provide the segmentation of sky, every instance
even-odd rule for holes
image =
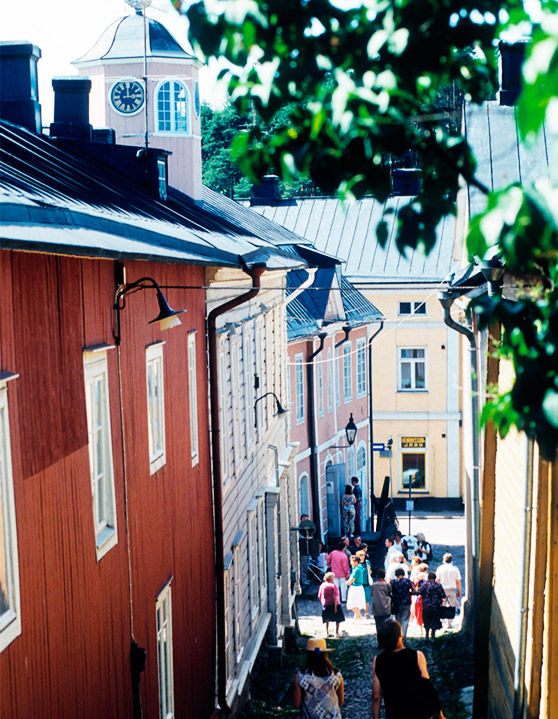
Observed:
[[[52,121],[53,109],[53,95],[51,81],[53,77],[70,76],[78,74],[70,62],[79,58],[89,50],[108,26],[121,17],[134,12],[123,0],[0,0],[0,41],[29,41],[41,48],[42,56],[38,63],[39,98],[42,108],[42,123],[47,126]],[[191,50],[187,40],[187,20],[175,11],[169,0],[153,0],[153,4],[147,11],[147,15],[161,22],[186,50]],[[203,77],[200,81],[202,99],[205,95]]]

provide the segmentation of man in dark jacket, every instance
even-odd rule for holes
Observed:
[[[403,638],[406,638],[407,631],[410,619],[410,614],[412,599],[414,588],[412,583],[409,579],[405,577],[405,571],[401,568],[395,569],[395,578],[390,581],[392,596],[392,611],[395,615],[395,620],[400,623]]]

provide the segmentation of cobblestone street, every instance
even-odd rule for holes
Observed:
[[[471,719],[470,692],[466,690],[472,683],[472,651],[468,639],[461,630],[461,614],[453,623],[452,628],[440,631],[433,642],[426,642],[419,626],[413,620],[409,625],[406,645],[424,652],[432,680],[440,694],[446,719]],[[345,703],[342,710],[342,719],[367,719],[371,716],[372,666],[373,658],[378,652],[374,619],[355,622],[351,619],[352,612],[345,610],[346,621],[341,625],[342,637],[328,639],[328,645],[336,651],[330,656],[333,663],[341,669],[345,684]],[[298,638],[299,654],[294,663],[285,668],[282,683],[277,672],[272,672],[279,687],[274,708],[254,701],[244,717],[252,719],[270,717],[298,717],[298,712],[290,706],[291,686],[296,667],[304,664],[303,650],[308,637],[325,637],[320,604],[314,597],[304,596],[297,599],[299,629],[302,636]],[[431,564],[434,570],[441,562],[443,554],[450,550],[464,578],[464,517],[424,516],[413,520],[413,532],[423,531],[433,546],[434,559]],[[257,690],[263,695],[272,691],[263,679]],[[404,518],[400,523],[404,531],[408,522]]]

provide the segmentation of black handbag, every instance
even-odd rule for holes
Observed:
[[[455,606],[440,606],[440,619],[455,619],[456,610]]]

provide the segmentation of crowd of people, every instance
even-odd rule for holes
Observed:
[[[434,571],[431,567],[433,556],[432,548],[422,533],[404,538],[399,531],[385,541],[385,565],[377,570],[374,577],[367,546],[357,534],[352,541],[345,535],[329,554],[321,543],[316,565],[323,573],[323,580],[318,591],[326,637],[341,637],[341,624],[346,621],[344,608],[352,612],[354,623],[374,619],[381,654],[374,659],[372,711],[373,719],[379,718],[380,699],[383,694],[387,718],[396,719],[408,715],[408,707],[395,679],[406,676],[406,686],[412,686],[416,701],[425,705],[414,716],[436,717],[444,718],[436,692],[429,680],[425,657],[421,652],[406,648],[404,643],[411,620],[424,630],[427,641],[433,639],[444,621],[451,628],[453,612],[458,612],[461,593],[461,576],[450,553],[444,554],[442,564]],[[295,683],[294,705],[301,708],[301,716],[307,719],[339,718],[344,696],[343,678],[328,658],[329,650],[325,638],[309,640],[307,650],[307,669],[298,674]]]

